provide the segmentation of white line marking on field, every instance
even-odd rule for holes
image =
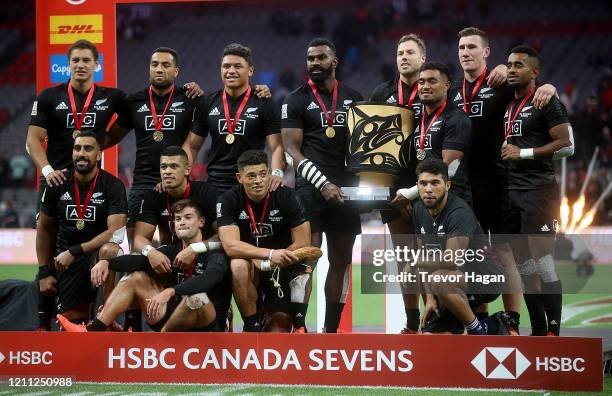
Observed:
[[[597,298],[589,300],[579,302],[563,307],[562,316],[562,323],[565,323],[570,320],[576,316],[595,310],[612,305],[610,302],[602,302],[606,299],[609,299],[609,296],[604,298]],[[591,304],[584,305],[585,303],[589,303],[594,302]],[[602,301],[598,304],[597,301]]]

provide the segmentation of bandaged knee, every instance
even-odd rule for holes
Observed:
[[[126,227],[124,226],[119,229],[113,232],[112,236],[109,242],[114,243],[118,244],[116,245],[121,245],[123,242],[125,237],[126,231]]]
[[[310,277],[310,273],[304,273],[294,277],[289,283],[291,294],[291,302],[303,303],[305,298],[306,286]]]
[[[517,263],[517,268],[520,275],[526,275],[524,276],[532,275],[537,273],[536,263],[534,259],[532,258],[529,259],[522,263]]]
[[[186,305],[192,310],[196,310],[209,303],[210,303],[210,301],[206,293],[202,292],[204,293],[200,293],[190,296],[188,296],[186,300]]]
[[[559,280],[559,278],[556,272],[553,258],[550,254],[539,258],[536,264],[537,272],[543,282],[547,283],[551,282],[555,282]]]

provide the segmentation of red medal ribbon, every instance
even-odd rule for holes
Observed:
[[[175,232],[173,225],[174,221],[170,203],[170,196],[166,191],[166,206],[168,214],[168,222],[170,230],[172,235],[176,235]],[[188,180],[187,184],[186,189],[181,198],[182,199],[184,199],[189,198],[190,194],[190,183]]]
[[[259,236],[260,232],[255,221],[253,210],[251,206],[250,201],[248,197],[245,192],[245,205],[247,209],[250,221],[253,227],[256,236]],[[262,223],[264,219],[266,212],[267,207],[270,196],[269,190],[264,200],[263,209],[260,218],[259,223]]]
[[[240,118],[240,116],[250,96],[251,92],[251,88],[252,87],[248,86],[247,90],[242,100],[234,117],[233,124],[231,121],[231,117],[227,98],[227,94],[225,90],[223,90],[223,94],[222,96],[224,109],[224,113],[228,131],[228,134],[233,134]]]
[[[70,101],[71,109],[73,115],[75,130],[81,131],[82,124],[86,115],[87,111],[92,99],[95,87],[95,85],[93,82],[81,112],[81,116],[78,118],[78,113],[76,107],[76,103],[74,97],[73,89],[71,84],[72,83],[68,82],[68,93]]]
[[[328,115],[328,111],[321,97],[318,92],[314,83],[310,78],[308,83],[313,92],[314,95],[319,105],[326,115],[326,118],[328,127],[332,127],[335,116],[336,106],[337,102],[338,84],[337,80],[334,80],[334,85],[332,95],[331,114]]]
[[[519,105],[514,115],[512,114],[516,100],[512,102],[508,111],[508,123],[506,128],[505,139],[506,142],[513,127],[514,122],[529,98],[535,93],[535,87],[533,87],[522,100]]]
[[[92,183],[91,183],[88,191],[83,205],[81,205],[80,194],[80,190],[79,192],[77,177],[76,172],[74,172],[74,195],[75,205],[78,217],[81,221],[83,219],[86,212],[86,208],[87,208],[90,202],[96,183],[100,171],[98,170],[95,175]]]
[[[412,106],[418,90],[418,85],[419,84],[415,83],[412,88],[408,103],[407,102],[407,107],[411,108]],[[398,79],[398,102],[401,106],[402,105],[404,104],[403,91],[403,84],[400,77],[400,79]]]
[[[466,91],[466,87],[467,81],[465,76],[463,80],[462,92],[464,100],[463,109],[465,113],[470,114],[467,109],[470,106],[473,99],[477,93],[485,78],[486,73],[488,68],[485,68],[477,80],[476,84],[473,88],[469,101],[467,100]]]
[[[155,132],[159,132],[163,126],[163,121],[168,108],[172,100],[174,89],[174,84],[172,84],[171,90],[167,101],[164,108],[162,115],[158,118],[154,103],[153,98],[152,86],[149,87],[149,94],[150,110],[153,117]]]
[[[423,111],[423,114],[421,124],[419,142],[419,149],[424,150],[425,137],[428,134],[431,127],[440,114],[443,112],[447,104],[447,100],[445,100],[435,113],[429,124],[425,130],[425,125],[426,111]]]

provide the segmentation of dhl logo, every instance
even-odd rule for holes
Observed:
[[[81,39],[85,39],[95,43],[103,43],[103,16],[100,14],[93,15],[72,15],[50,16],[50,44],[71,44],[77,40]]]

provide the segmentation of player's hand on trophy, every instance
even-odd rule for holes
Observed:
[[[299,257],[295,255],[292,251],[285,249],[274,249],[272,253],[271,260],[271,264],[278,267],[283,267],[294,264],[299,261]]]
[[[510,144],[504,144],[506,145],[502,146],[501,152],[501,156],[502,160],[520,160],[520,148],[514,145]]]
[[[56,286],[57,281],[55,277],[51,275],[44,278],[40,279],[39,280],[39,287],[40,293],[46,296],[50,296],[51,297],[57,295],[57,291]]]
[[[93,286],[100,287],[105,282],[108,276],[109,272],[109,264],[108,260],[100,260],[91,270],[91,282]]]
[[[65,168],[61,170],[55,170],[51,172],[45,177],[47,185],[52,186],[58,186],[62,184],[66,181],[66,176],[64,172],[68,170]]]
[[[500,64],[495,67],[489,74],[487,78],[487,85],[492,88],[496,88],[501,86],[505,84],[507,80],[507,65]]]
[[[549,103],[551,99],[557,93],[555,86],[550,84],[546,84],[537,88],[534,94],[532,102],[536,108],[536,109],[541,110]]]
[[[271,98],[272,96],[271,92],[268,86],[266,85],[256,85],[254,86],[255,90],[255,93],[258,98]]]
[[[156,273],[167,273],[171,272],[171,264],[169,258],[163,253],[156,250],[152,250],[148,253],[147,257],[151,266]]]
[[[346,198],[346,196],[342,190],[337,186],[330,182],[329,182],[324,185],[321,191],[323,198],[328,202],[334,204],[334,203],[338,204],[342,204]]]
[[[184,271],[188,269],[194,260],[196,255],[191,246],[189,245],[178,253],[173,262],[174,266]]]
[[[55,264],[57,269],[60,271],[66,270],[70,265],[74,262],[75,258],[68,250],[66,250],[54,258]]]
[[[184,83],[183,87],[185,90],[185,95],[190,99],[198,97],[204,95],[204,92],[198,84],[194,82],[190,82],[185,84]]]
[[[402,217],[411,217],[412,211],[412,206],[411,201],[402,195],[398,195],[389,203],[401,212]]]

